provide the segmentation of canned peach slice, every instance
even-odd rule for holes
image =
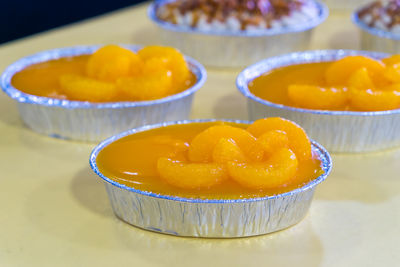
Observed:
[[[94,53],[90,57],[87,63],[86,69],[86,73],[89,77],[100,80],[110,82],[115,82],[118,78],[125,77],[133,75],[140,73],[143,65],[143,61],[140,57],[130,50],[120,47],[116,45],[108,45],[99,49]]]
[[[252,157],[255,153],[251,150],[256,144],[256,138],[250,134],[250,133],[243,129],[226,125],[219,125],[217,126],[213,126],[207,129],[200,133],[192,140],[188,153],[189,160],[193,162],[211,162],[214,149],[217,144],[221,138],[233,139],[237,145],[241,148],[246,156]],[[260,149],[259,151],[261,154],[262,152]]]
[[[227,167],[230,177],[242,186],[254,189],[267,189],[281,186],[290,181],[296,174],[298,166],[298,161],[295,154],[289,149],[285,148],[281,148],[272,155],[266,162],[254,163],[246,163],[228,162]]]
[[[295,104],[300,107],[314,109],[323,109],[321,110],[330,109],[336,109],[345,106],[348,98],[346,89],[342,87],[322,87],[314,85],[290,85],[288,88],[288,95],[290,100]]]
[[[384,72],[385,66],[382,62],[368,57],[362,56],[348,56],[332,63],[328,68],[325,73],[325,79],[328,85],[334,86],[341,85],[345,85],[348,79],[353,72],[361,68],[365,67],[369,72],[372,77],[381,75]]]
[[[277,117],[268,118],[262,119],[256,121],[247,128],[247,131],[251,133],[254,137],[259,137],[266,133],[270,131],[277,130],[282,131],[286,133],[289,141],[289,147],[296,155],[299,160],[307,160],[311,158],[311,144],[304,130],[300,126],[295,123],[285,119]]]
[[[186,163],[168,158],[159,158],[157,162],[157,169],[160,176],[163,180],[172,185],[181,188],[190,189],[203,188],[207,188],[222,182],[228,178],[227,172],[224,164],[214,163]]]
[[[101,102],[110,100],[116,96],[118,92],[114,84],[100,81],[89,78],[83,76],[72,74],[66,74],[60,76],[59,80],[61,91],[71,99],[85,101],[90,98],[94,102]]]

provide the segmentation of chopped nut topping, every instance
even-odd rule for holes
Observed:
[[[215,28],[217,26],[224,28],[226,24],[229,29],[245,30],[251,27],[262,28],[260,29],[279,27],[306,21],[318,15],[318,12],[314,2],[309,0],[179,0],[165,4],[157,10],[157,16],[162,20],[176,24],[188,26],[196,28],[206,27],[205,24],[209,24]],[[297,22],[286,19],[293,15],[296,13]],[[306,7],[312,10],[302,10]],[[283,22],[281,23],[273,23],[275,22]]]
[[[400,33],[400,0],[379,0],[381,1],[376,1],[368,5],[364,8],[359,11],[358,14],[359,18],[367,25],[370,27],[393,32]]]

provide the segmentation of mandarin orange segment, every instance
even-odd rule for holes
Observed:
[[[249,146],[246,150],[246,155],[248,159],[254,162],[259,162],[263,160],[265,153],[265,152],[260,144],[257,143],[257,140],[255,143]]]
[[[400,92],[400,83],[392,83],[394,84],[387,85],[383,87],[378,88],[383,91],[393,91]]]
[[[400,83],[400,64],[396,64],[396,65],[387,66],[383,74],[384,78],[386,78],[389,82],[394,83]]]
[[[344,85],[347,83],[348,79],[353,72],[361,68],[365,67],[368,71],[372,77],[382,75],[382,74],[386,66],[381,62],[368,57],[362,56],[348,56],[332,63],[327,69],[325,73],[325,79],[328,85],[335,86],[340,85]]]
[[[185,163],[167,158],[159,158],[157,165],[157,169],[161,178],[169,184],[177,187],[186,189],[207,188],[220,183],[227,179],[228,179],[227,172],[224,164],[212,163]]]
[[[367,90],[360,90],[354,89],[350,91],[351,105],[354,109],[362,111],[371,111],[390,110],[399,108],[400,104],[400,92],[396,91],[392,91],[374,90],[369,89]]]
[[[278,187],[290,181],[296,174],[298,166],[298,161],[295,154],[290,149],[282,148],[277,151],[264,163],[246,163],[228,162],[227,165],[228,172],[231,178],[241,185],[248,188],[255,189],[268,189]]]
[[[133,77],[121,78],[117,80],[117,88],[123,92],[134,100],[149,100],[161,98],[166,96],[171,93],[172,80],[170,73],[167,71],[160,71],[149,74],[138,76]]]
[[[270,118],[261,119],[256,121],[247,128],[247,131],[251,133],[253,136],[258,137],[269,131],[278,130],[285,132],[288,136],[290,149],[294,152],[299,160],[307,160],[311,158],[311,144],[304,130],[300,126],[293,122],[282,118],[276,117],[272,117]]]
[[[370,76],[367,68],[363,67],[353,72],[350,76],[347,83],[348,86],[351,87],[359,89],[372,89],[375,87],[373,82]]]
[[[172,147],[177,151],[182,152],[187,151],[189,147],[189,143],[183,140],[178,139],[173,137],[169,135],[157,135],[159,136],[155,136],[152,140],[155,144],[167,145]]]
[[[272,130],[274,131],[269,131],[263,134],[258,138],[257,139],[257,143],[262,147],[264,151],[267,156],[271,156],[274,152],[281,148],[288,148],[289,144],[289,140],[287,135],[286,132],[285,132],[278,130]]]
[[[162,58],[150,58],[144,62],[143,68],[142,70],[143,74],[151,74],[161,72],[168,72],[172,70],[169,70],[167,62]]]
[[[381,60],[386,66],[390,66],[398,64],[400,64],[400,55],[394,55],[390,56]]]
[[[190,71],[186,62],[183,55],[176,49],[171,47],[157,46],[147,46],[142,49],[138,51],[138,55],[145,61],[149,60],[153,58],[158,58],[163,60],[167,66],[167,67],[172,73],[173,80],[175,85],[179,87],[187,81],[190,77]]]
[[[256,138],[250,134],[250,133],[243,129],[226,125],[219,125],[217,126],[213,126],[207,129],[195,136],[190,145],[188,153],[189,160],[193,162],[211,162],[214,149],[217,144],[221,138],[233,139],[236,143],[243,151],[246,156],[250,156],[250,148],[254,147],[256,143]]]
[[[62,92],[70,98],[74,100],[87,101],[99,102],[108,101],[112,100],[117,94],[118,92],[114,84],[100,81],[88,78],[83,76],[72,74],[66,74],[60,76],[59,81]]]
[[[108,45],[101,48],[91,55],[87,63],[86,68],[86,73],[89,77],[103,81],[111,82],[115,82],[119,78],[139,74],[143,66],[143,62],[140,57],[130,50],[120,47],[116,45]]]
[[[213,162],[218,163],[224,163],[232,161],[235,162],[245,162],[247,161],[245,156],[242,151],[233,139],[229,138],[221,138],[217,143],[214,148],[212,156]]]
[[[316,109],[337,109],[343,107],[346,103],[348,99],[347,92],[344,88],[336,88],[332,87],[330,88],[326,88],[318,86],[310,85],[290,85],[288,88],[288,95],[290,100],[296,105],[303,108]]]

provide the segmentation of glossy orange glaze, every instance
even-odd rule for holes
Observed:
[[[237,199],[261,197],[287,192],[300,187],[318,177],[323,172],[320,166],[321,162],[314,156],[313,160],[302,161],[299,165],[297,173],[291,181],[276,188],[265,190],[255,190],[242,187],[231,179],[226,180],[220,184],[204,189],[182,189],[169,185],[160,178],[156,168],[157,160],[161,157],[173,157],[183,160],[187,159],[187,152],[178,151],[169,145],[159,140],[166,140],[169,138],[178,139],[189,143],[199,133],[211,126],[225,124],[245,128],[249,125],[243,125],[219,122],[212,123],[195,123],[169,126],[155,129],[131,135],[123,138],[105,147],[99,154],[97,158],[97,163],[100,171],[107,177],[122,184],[141,190],[165,195],[189,198],[214,199]]]
[[[65,99],[66,97],[60,91],[59,77],[64,74],[73,74],[84,75],[86,64],[89,58],[89,55],[82,55],[84,56],[68,57],[44,62],[31,65],[27,67],[13,76],[11,82],[13,86],[23,92],[34,95],[48,97]]]
[[[344,58],[334,62],[326,62],[302,64],[287,66],[275,69],[256,78],[248,84],[250,92],[259,97],[271,102],[288,106],[310,109],[323,110],[375,111],[396,109],[400,107],[400,65],[389,66],[377,60],[359,56],[353,56]]]
[[[59,82],[60,76],[67,74],[73,74],[85,76],[85,68],[89,58],[89,55],[82,55],[84,56],[67,57],[35,64],[29,66],[14,75],[11,82],[14,87],[23,92],[28,94],[53,98],[76,100],[63,94],[62,89]],[[196,76],[191,72],[191,77],[182,88],[178,88],[176,94],[187,89],[196,84]],[[121,91],[115,98],[109,101],[136,101],[122,92]]]
[[[290,85],[295,84],[304,84],[311,85],[326,86],[324,75],[331,62],[322,62],[320,63],[313,63],[293,65],[288,66],[275,69],[256,78],[248,84],[249,89],[254,95],[271,102],[288,106],[299,107],[290,100],[287,92]],[[348,106],[343,106],[342,109],[348,109]]]

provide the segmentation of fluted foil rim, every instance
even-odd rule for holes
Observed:
[[[77,108],[84,109],[96,109],[111,108],[115,109],[122,108],[129,108],[156,105],[177,100],[192,94],[202,87],[207,77],[206,69],[197,61],[189,57],[185,56],[185,59],[188,64],[190,69],[197,79],[196,83],[191,87],[182,92],[156,100],[144,101],[125,101],[117,102],[93,103],[86,101],[76,101],[37,96],[25,93],[12,86],[11,81],[13,75],[32,64],[43,62],[64,57],[90,54],[94,52],[103,45],[90,45],[86,46],[77,46],[53,49],[40,52],[34,54],[20,59],[8,66],[1,76],[0,83],[3,91],[11,98],[21,103],[34,104],[71,109]],[[143,46],[135,45],[120,45],[126,48],[135,51],[139,50]]]
[[[380,116],[396,114],[400,114],[400,109],[380,111],[341,111],[319,110],[315,110],[288,106],[281,104],[274,103],[256,96],[249,91],[248,84],[249,82],[263,74],[274,69],[286,66],[305,63],[329,61],[341,58],[346,56],[359,55],[368,56],[377,59],[381,59],[390,55],[386,53],[357,50],[340,50],[313,50],[301,52],[295,52],[274,57],[268,58],[251,65],[240,72],[236,80],[236,85],[239,91],[246,97],[264,105],[276,108],[303,113],[333,116]]]
[[[365,7],[362,7],[353,12],[351,18],[353,23],[361,29],[371,34],[379,37],[384,38],[395,40],[400,40],[400,34],[396,34],[380,29],[368,26],[359,18],[358,13]]]
[[[320,24],[327,18],[329,14],[329,10],[327,6],[323,3],[319,1],[313,1],[316,5],[319,12],[319,16],[308,23],[303,24],[282,29],[270,29],[260,30],[256,32],[235,32],[224,30],[226,31],[207,31],[191,28],[187,28],[170,23],[162,20],[157,17],[156,12],[159,6],[163,5],[170,2],[174,2],[176,0],[160,0],[152,2],[148,8],[148,17],[155,23],[163,29],[178,32],[195,34],[210,35],[230,36],[247,37],[256,37],[269,36],[292,33],[301,32],[309,30],[316,27]]]
[[[124,137],[132,134],[166,126],[193,123],[217,122],[217,121],[246,124],[251,124],[251,121],[239,120],[231,120],[223,119],[225,120],[213,119],[198,119],[196,120],[184,120],[167,122],[143,126],[126,131],[106,139],[96,146],[93,150],[90,156],[89,162],[92,169],[96,174],[106,182],[115,186],[138,194],[156,198],[182,202],[195,203],[213,203],[217,204],[226,203],[238,203],[253,202],[277,199],[309,190],[325,180],[330,173],[332,168],[332,160],[327,150],[318,143],[312,140],[311,141],[313,151],[317,153],[321,161],[322,169],[325,172],[315,179],[303,186],[294,190],[276,195],[257,198],[243,199],[203,199],[187,198],[165,195],[139,190],[119,183],[103,175],[98,168],[96,161],[98,155],[100,151],[110,144]]]

